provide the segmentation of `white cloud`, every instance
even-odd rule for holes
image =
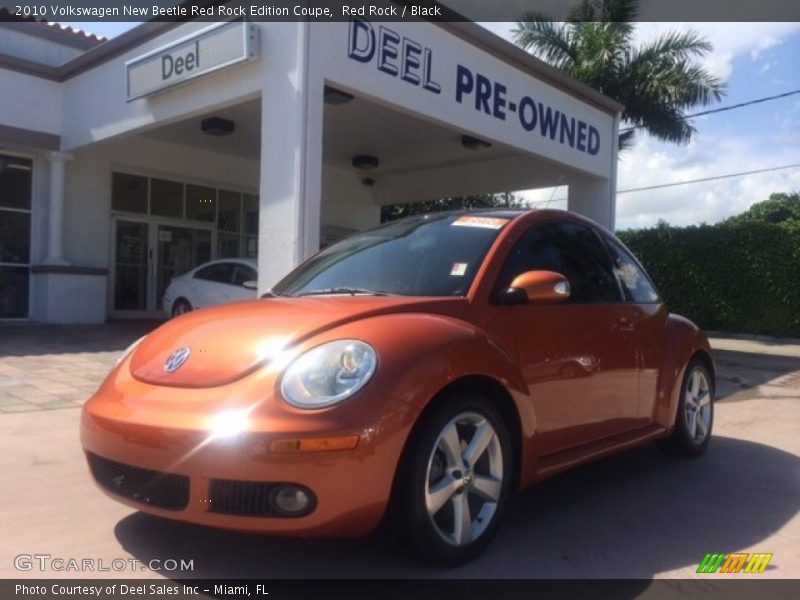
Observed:
[[[619,164],[619,189],[623,190],[660,184],[699,179],[796,163],[800,148],[795,140],[749,140],[729,136],[697,138],[687,146],[676,148],[643,136],[634,150],[625,153]],[[717,222],[727,217],[747,210],[752,204],[765,200],[772,192],[788,192],[800,190],[800,168],[784,170],[652,190],[618,194],[617,200],[617,227],[621,229],[654,226],[661,218],[672,225],[684,225]]]
[[[623,152],[618,167],[618,190],[626,190],[770,168],[800,162],[800,143],[798,137],[779,133],[767,140],[756,140],[725,136],[701,136],[686,146],[676,147],[642,135],[635,148]],[[617,229],[652,227],[662,220],[672,225],[682,226],[703,223],[711,224],[745,211],[753,204],[767,199],[771,193],[800,191],[800,168],[789,169],[649,190],[617,194]],[[537,207],[566,208],[568,189],[563,187],[518,192],[526,201]]]
[[[732,71],[732,62],[735,57],[742,54],[748,54],[751,60],[755,62],[763,57],[766,51],[782,43],[789,35],[800,31],[800,22],[701,22],[695,23],[641,22],[637,24],[635,38],[637,43],[650,41],[669,31],[680,30],[692,30],[699,33],[712,43],[714,49],[712,54],[705,58],[703,64],[715,74],[726,80]],[[480,23],[496,34],[511,41],[511,30],[516,24],[503,22]]]
[[[704,36],[713,45],[714,51],[701,62],[715,74],[726,80],[732,72],[732,62],[736,56],[747,54],[754,63],[762,58],[766,51],[780,44],[790,35],[800,30],[800,23],[792,22],[765,23],[743,22],[734,22],[660,23],[639,23],[636,32],[636,38],[638,42],[653,40],[667,31],[680,30],[693,30]]]

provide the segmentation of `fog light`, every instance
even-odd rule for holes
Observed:
[[[281,485],[274,490],[271,499],[271,503],[274,509],[283,514],[289,516],[296,516],[309,512],[312,500],[310,494],[305,490],[299,487],[292,485]]]

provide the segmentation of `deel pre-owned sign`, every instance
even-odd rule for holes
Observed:
[[[239,20],[215,24],[146,54],[126,62],[127,88],[127,100],[129,101],[154,94],[224,68],[257,58],[258,53],[257,30],[249,23]]]

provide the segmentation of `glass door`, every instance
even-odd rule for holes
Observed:
[[[153,306],[158,310],[162,310],[163,306],[162,301],[164,294],[172,278],[179,276],[200,265],[211,260],[212,252],[212,232],[210,228],[197,228],[160,224],[156,224],[157,243]]]
[[[212,255],[212,228],[176,226],[162,221],[117,217],[114,223],[113,317],[134,318],[163,318],[162,305],[163,296],[172,278],[179,276],[201,264],[210,260]]]
[[[148,292],[150,241],[150,224],[144,221],[115,219],[114,233],[113,310],[118,316],[133,315],[137,313],[143,313],[148,310]]]

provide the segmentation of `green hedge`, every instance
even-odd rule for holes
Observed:
[[[652,229],[618,232],[619,236],[639,258],[658,287],[671,311],[688,317],[704,329],[734,332],[800,337],[800,225],[793,223],[776,224],[763,222],[728,222],[719,225],[678,228],[662,225]]]

